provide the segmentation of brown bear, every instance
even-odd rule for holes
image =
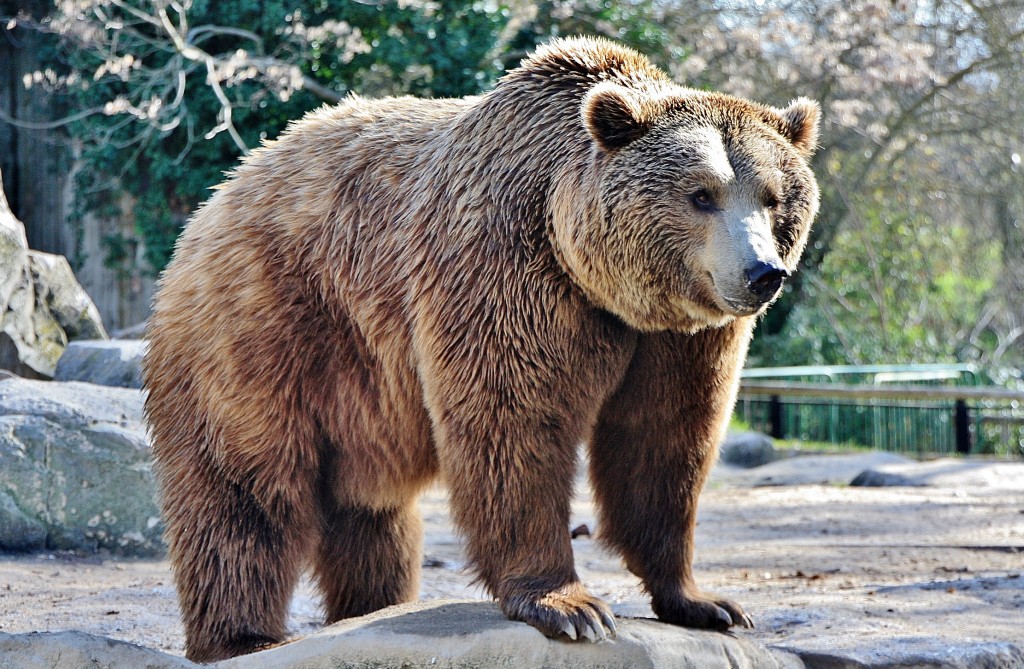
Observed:
[[[155,459],[190,659],[209,662],[284,640],[288,599],[307,566],[323,593],[328,623],[417,598],[422,533],[416,497],[437,476],[444,480],[473,571],[506,614],[553,637],[602,639],[616,627],[608,605],[589,593],[576,574],[568,527],[578,444],[587,443],[600,532],[645,585],[658,618],[679,625],[722,630],[751,623],[739,604],[698,590],[691,571],[697,499],[733,404],[752,326],[798,263],[819,198],[808,160],[816,145],[819,107],[801,98],[783,110],[674,84],[643,56],[607,41],[573,38],[543,47],[481,97],[443,100],[353,98],[312,113],[247,158],[190,221],[161,282],[150,324],[145,376]]]

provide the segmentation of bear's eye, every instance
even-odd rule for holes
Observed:
[[[763,207],[767,209],[776,209],[780,203],[778,197],[774,194],[767,194],[764,198],[763,203]]]
[[[706,190],[702,189],[693,193],[690,198],[695,208],[699,210],[709,212],[717,209],[713,196]]]

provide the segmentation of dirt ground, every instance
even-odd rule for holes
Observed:
[[[855,488],[846,486],[810,485],[747,488],[714,481],[703,494],[697,542],[697,576],[702,586],[743,603],[758,627],[736,632],[769,644],[804,648],[868,648],[878,636],[915,643],[934,638],[956,641],[1021,641],[1024,604],[1024,493],[946,488]],[[167,561],[61,554],[0,555],[0,633],[77,630],[128,641],[174,654],[183,654],[183,636],[177,615],[173,584]],[[484,597],[465,571],[460,545],[449,522],[443,490],[433,489],[421,500],[426,536],[421,594],[422,599]],[[594,593],[608,600],[620,615],[651,615],[636,578],[591,538],[573,540],[579,573]],[[306,581],[293,599],[290,627],[298,635],[319,627],[318,599]],[[596,525],[589,494],[584,488],[574,504],[573,524]]]

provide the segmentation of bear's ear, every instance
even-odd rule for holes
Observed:
[[[811,157],[818,147],[820,108],[817,102],[804,97],[799,97],[790,103],[786,109],[773,109],[774,114],[778,116],[781,123],[776,127],[806,159]]]
[[[602,82],[590,90],[583,100],[582,114],[585,127],[601,149],[608,151],[613,151],[623,148],[646,134],[652,124],[652,114],[646,113],[629,89],[611,82]]]

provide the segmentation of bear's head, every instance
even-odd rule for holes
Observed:
[[[801,98],[782,110],[728,96],[663,84],[644,91],[607,80],[592,87],[582,100],[581,119],[592,148],[581,195],[578,187],[572,205],[554,208],[553,238],[561,262],[590,298],[637,329],[690,331],[761,313],[779,294],[784,281],[795,270],[818,206],[818,189],[807,161],[816,149],[819,115],[817,103]]]

